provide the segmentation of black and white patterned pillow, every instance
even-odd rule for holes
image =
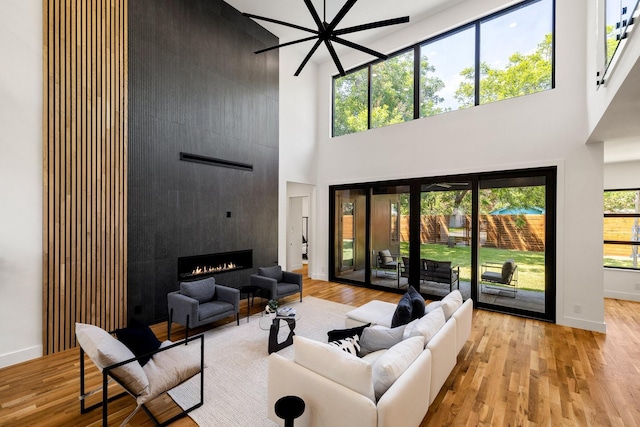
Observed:
[[[347,352],[355,356],[359,357],[360,353],[360,348],[359,339],[358,335],[353,335],[355,336],[345,338],[340,340],[331,341],[329,344],[337,347],[343,351]]]

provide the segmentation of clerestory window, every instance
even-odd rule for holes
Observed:
[[[554,0],[527,0],[513,6],[429,39],[390,55],[386,61],[375,61],[348,72],[345,77],[335,76],[333,82],[333,137],[370,129],[547,90],[554,88]]]

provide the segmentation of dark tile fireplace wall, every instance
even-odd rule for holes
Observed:
[[[216,281],[236,287],[248,283],[250,274],[262,266],[274,265],[277,259],[278,129],[278,51],[255,55],[254,50],[277,44],[277,38],[224,2],[217,0],[134,0],[129,3],[128,275],[128,314],[147,322],[161,321],[167,317],[167,293],[178,288],[178,258],[245,250],[253,250],[253,268],[215,274]],[[220,160],[219,165],[181,160],[181,153]],[[223,167],[225,163],[245,165],[241,167]]]

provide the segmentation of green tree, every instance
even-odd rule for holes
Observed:
[[[371,124],[372,128],[413,120],[414,100],[414,76],[413,71],[414,65],[413,52],[403,54],[393,57],[372,66],[373,81],[371,87]],[[355,132],[366,130],[368,123],[368,69],[365,68],[334,80],[334,135],[338,136]],[[441,79],[428,75],[436,70],[428,63],[428,59],[424,55],[421,59],[420,86],[420,108],[421,116],[433,115],[448,110],[438,105],[445,100],[436,94],[444,87],[444,83]]]
[[[396,56],[372,66],[372,109],[371,124],[372,128],[413,120],[413,51],[405,54]]]
[[[343,76],[335,80],[334,85],[335,100],[334,101],[334,134],[337,136],[360,131],[367,130],[368,74],[367,68]]]
[[[547,34],[534,53],[526,55],[516,52],[509,57],[509,61],[506,67],[502,69],[493,68],[485,62],[480,63],[480,104],[482,104],[529,94],[551,89],[552,63],[552,34]],[[475,97],[474,81],[475,71],[473,67],[468,67],[461,72],[461,76],[465,79],[456,91],[455,96],[462,108],[474,105]]]
[[[636,206],[640,205],[640,190],[623,190],[621,191],[605,191],[603,199],[604,213],[627,213],[636,211]]]

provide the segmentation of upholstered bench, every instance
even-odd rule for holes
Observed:
[[[372,326],[379,325],[387,327],[391,327],[391,320],[398,304],[376,300],[373,300],[353,310],[346,313],[345,326],[349,328],[360,326],[370,323]]]

